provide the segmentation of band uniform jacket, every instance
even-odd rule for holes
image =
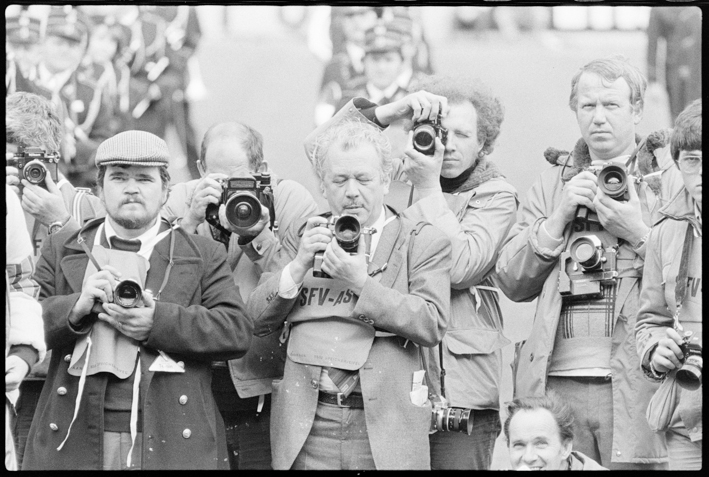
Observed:
[[[246,315],[227,263],[223,246],[209,239],[186,234],[182,229],[176,227],[172,271],[155,308],[154,321],[149,337],[140,346],[141,367],[140,398],[143,438],[142,469],[218,469],[218,446],[224,453],[223,426],[211,394],[211,361],[241,357],[250,346],[253,324]],[[57,448],[66,435],[74,410],[79,378],[68,374],[68,367],[76,340],[81,336],[69,327],[68,316],[79,296],[88,258],[77,241],[78,231],[62,230],[51,236],[44,246],[35,277],[40,286],[46,341],[53,352],[48,375],[34,417],[23,462],[23,469],[102,469],[103,402],[107,381],[106,374],[89,376],[86,381],[77,418],[61,452]],[[156,244],[151,257],[145,288],[156,291],[160,289],[169,260],[170,236]],[[163,351],[176,361],[184,363],[184,373],[154,373],[148,369],[158,355],[157,350]],[[97,229],[103,218],[88,222],[83,233],[88,243],[93,243]]]
[[[351,317],[398,336],[375,338],[367,360],[359,371],[369,442],[377,469],[430,469],[430,459],[428,435],[431,418],[431,403],[416,407],[411,401],[413,373],[423,368],[419,346],[429,347],[438,344],[446,330],[449,314],[450,278],[450,241],[429,223],[418,227],[410,219],[400,218],[385,228],[368,269],[369,275]],[[312,426],[317,408],[321,367],[296,363],[287,357],[283,380],[274,381],[271,413],[272,465],[274,469],[289,469],[303,446]],[[277,294],[281,272],[265,276],[247,301],[247,309],[255,324],[254,334],[261,335],[278,332],[297,299],[284,299]],[[300,234],[299,227],[288,231],[283,245],[297,249]],[[386,261],[387,265],[381,273],[376,273]]]
[[[496,267],[498,287],[512,300],[517,302],[537,300],[533,326],[529,338],[517,345],[513,367],[514,397],[541,395],[545,393],[548,372],[562,305],[562,298],[558,288],[559,272],[559,257],[568,243],[573,227],[569,223],[565,230],[563,243],[553,250],[540,246],[537,237],[539,227],[552,213],[562,199],[563,184],[562,180],[563,166],[557,164],[543,171],[527,194],[520,221],[514,226],[501,251]],[[613,409],[598,412],[613,412],[613,429],[612,462],[661,463],[668,461],[664,438],[653,433],[645,420],[646,407],[657,386],[646,381],[642,374],[635,344],[635,326],[646,245],[634,250],[627,244],[619,249],[618,262],[620,282],[616,296],[610,363],[613,394]],[[636,187],[643,211],[643,219],[648,226],[652,223],[651,214],[655,212],[656,198],[644,181]]]

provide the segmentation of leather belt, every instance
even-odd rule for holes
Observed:
[[[342,407],[346,407],[362,409],[364,408],[364,403],[363,396],[358,393],[352,393],[348,396],[344,397],[343,393],[332,393],[320,391],[318,395],[318,401],[323,403],[335,405]]]

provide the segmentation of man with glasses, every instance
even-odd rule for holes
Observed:
[[[649,237],[644,270],[644,276],[636,329],[637,349],[645,375],[652,380],[661,382],[667,379],[679,379],[676,370],[685,367],[685,341],[701,354],[702,338],[702,106],[701,100],[695,100],[678,116],[671,139],[671,154],[682,176],[684,186],[672,200],[658,212],[661,217]],[[668,413],[670,417],[658,431],[666,431],[670,470],[700,470],[702,465],[702,380],[695,386],[681,385],[677,387],[677,397]]]

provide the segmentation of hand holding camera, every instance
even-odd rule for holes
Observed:
[[[366,245],[365,244],[364,234],[360,234],[356,240],[354,249],[346,249],[341,246],[341,240],[331,240],[327,246],[322,258],[321,270],[329,277],[341,280],[349,284],[351,291],[359,296],[365,284],[367,276],[367,266],[365,254]]]
[[[439,113],[441,117],[446,117],[450,110],[447,98],[429,93],[425,91],[418,91],[407,96],[397,101],[385,105],[379,106],[375,109],[375,114],[378,120],[382,125],[387,126],[393,122],[400,119],[409,119],[415,122],[423,121],[427,120],[432,122],[438,120]]]
[[[238,235],[243,238],[250,240],[258,236],[270,221],[270,214],[268,208],[261,204],[261,214],[258,221],[249,227],[244,228],[234,226],[227,216],[227,210],[225,205],[221,204],[219,207],[219,220],[222,226],[229,231]]]
[[[702,351],[702,345],[692,331],[686,331],[681,334],[673,328],[666,328],[666,336],[659,341],[651,357],[651,362],[656,371],[660,373],[666,373],[678,368],[676,376],[678,384],[687,390],[697,390],[702,383],[702,370],[703,366]]]
[[[114,303],[104,303],[103,307],[106,313],[99,313],[98,318],[115,327],[117,330],[125,335],[138,341],[143,341],[147,339],[153,327],[155,308],[155,303],[150,290],[143,290],[140,297],[143,306],[124,307],[118,304],[118,300]],[[120,294],[117,288],[114,294],[114,298]]]
[[[94,311],[94,312],[103,311],[100,303],[109,303],[113,301],[113,291],[118,280],[122,274],[115,268],[109,265],[104,265],[101,270],[89,276],[83,286],[79,298],[75,304],[70,315],[69,320],[75,325],[79,323],[83,317]]]
[[[207,207],[211,204],[219,204],[222,193],[221,181],[229,177],[221,173],[211,173],[201,179],[196,186],[190,201],[188,212],[182,221],[181,225],[187,232],[194,233],[198,225],[205,221]]]
[[[301,283],[305,277],[306,274],[313,266],[316,253],[324,251],[331,240],[332,236],[332,232],[328,227],[328,220],[321,216],[314,216],[307,220],[304,232],[301,238],[296,257],[291,263],[290,270],[293,280],[297,283]]]
[[[636,244],[650,228],[643,222],[641,204],[634,186],[630,184],[631,180],[628,176],[628,184],[625,190],[625,195],[613,197],[609,192],[607,187],[599,187],[593,202],[596,213],[602,226],[613,235],[626,241],[631,244]],[[627,196],[627,201],[623,199]]]
[[[406,158],[403,169],[410,181],[419,192],[429,190],[440,190],[440,176],[445,146],[438,136],[431,138],[435,147],[435,154],[425,154],[419,151],[414,141],[415,135],[413,130],[409,132],[409,137],[407,149],[405,150]]]
[[[590,171],[582,171],[571,179],[564,185],[561,198],[557,207],[545,222],[545,226],[548,233],[554,237],[562,237],[567,224],[575,219],[579,207],[585,207],[595,212],[594,201],[597,189],[597,179],[595,174]]]
[[[66,208],[62,194],[50,175],[47,175],[42,186],[33,184],[24,179],[22,180],[23,190],[21,201],[23,209],[29,213],[38,221],[46,226],[56,222],[65,222],[69,219],[70,215]]]

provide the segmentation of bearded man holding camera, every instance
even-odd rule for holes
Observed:
[[[47,347],[54,350],[46,379],[28,439],[22,470],[49,469],[216,469],[227,459],[222,427],[210,389],[212,360],[242,357],[251,343],[252,322],[244,313],[238,290],[233,282],[222,246],[208,239],[194,236],[160,218],[160,210],[169,195],[168,152],[165,141],[144,131],[125,131],[101,143],[96,154],[98,194],[104,204],[108,217],[87,222],[80,230],[60,230],[46,242],[34,276],[40,287]]]
[[[277,273],[265,277],[249,298],[247,309],[256,322],[255,335],[278,333],[287,319],[287,358],[283,379],[274,381],[271,425],[273,469],[429,469],[430,465],[428,437],[432,410],[423,380],[422,348],[438,344],[446,330],[449,310],[450,241],[429,223],[407,220],[385,204],[384,199],[389,190],[391,166],[390,145],[378,127],[365,121],[347,119],[328,124],[317,136],[312,161],[332,213],[313,217],[287,231],[283,244],[296,257]]]
[[[548,388],[565,397],[576,417],[574,447],[611,470],[630,469],[657,469],[666,467],[667,454],[664,438],[652,432],[644,418],[647,405],[657,386],[644,380],[636,352],[634,327],[638,311],[646,243],[657,199],[645,181],[640,182],[625,172],[641,140],[635,133],[643,112],[643,97],[647,83],[639,70],[619,56],[592,61],[581,68],[572,79],[569,105],[574,113],[582,136],[571,153],[544,154],[555,164],[543,172],[527,194],[521,221],[515,225],[501,251],[496,269],[500,287],[512,301],[538,301],[533,326],[528,339],[517,346],[513,374],[516,398],[544,395]],[[609,164],[620,166],[612,173],[604,173]]]

